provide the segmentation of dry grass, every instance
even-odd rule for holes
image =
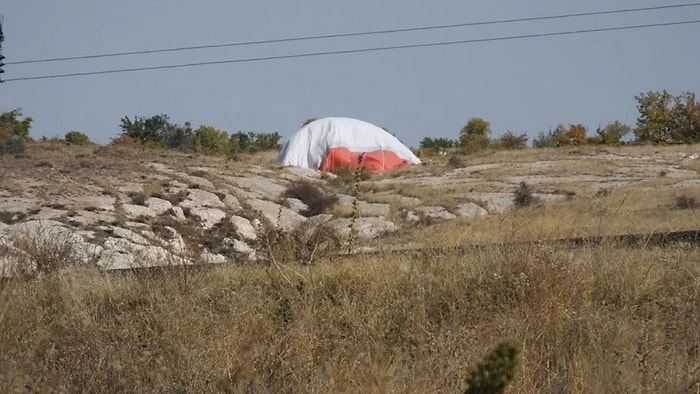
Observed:
[[[267,264],[198,270],[109,274],[90,268],[65,270],[36,279],[25,277],[0,281],[0,387],[7,392],[283,392],[368,392],[445,393],[462,392],[471,368],[496,344],[509,338],[523,345],[511,393],[658,392],[697,393],[700,389],[700,249],[680,246],[656,250],[609,245],[591,249],[523,244],[436,255],[406,253],[329,257],[307,244],[296,250],[294,237],[282,239],[271,234]],[[457,220],[430,226],[419,226],[378,242],[387,247],[457,245],[700,228],[700,214],[676,207],[676,196],[699,196],[698,188],[677,188],[673,176],[655,176],[641,184],[611,187],[609,194],[581,188],[573,199],[522,208],[476,220]],[[161,151],[140,152],[138,148],[50,147],[30,143],[26,158],[3,158],[9,183],[39,173],[55,182],[56,173],[73,180],[90,179],[104,190],[113,178],[123,181],[152,172],[143,164],[156,161],[184,174],[196,167],[212,168],[214,173],[234,173],[262,162],[258,157],[241,155],[234,160]],[[486,152],[463,157],[464,164],[520,163],[578,157],[601,152],[598,147],[580,147],[571,152],[553,149]],[[434,187],[400,186],[402,194],[419,196],[425,205],[458,203],[465,186]],[[679,152],[696,152],[698,147],[606,147],[608,153],[631,155],[658,154],[675,164]],[[361,186],[368,188],[381,179],[450,171],[445,157],[437,157],[432,164],[375,176]],[[562,174],[575,170],[605,175],[624,165],[609,160],[577,168],[573,163],[556,170]],[[513,167],[480,170],[483,187],[513,174]],[[158,179],[144,178],[143,196],[159,194]],[[699,171],[698,161],[681,163],[682,168]],[[396,200],[377,193],[375,200],[400,205]],[[274,155],[269,153],[261,160],[270,169]],[[57,255],[26,247],[26,253]],[[315,263],[301,266],[299,260]]]
[[[608,392],[612,389],[627,392],[696,392],[700,380],[698,353],[700,314],[696,313],[700,294],[700,252],[696,249],[632,250],[612,246],[601,249],[522,247],[477,252],[472,255],[355,258],[302,268],[297,266],[229,268],[191,273],[186,282],[179,274],[108,275],[88,270],[44,281],[8,281],[0,289],[0,382],[9,392],[15,389],[43,392],[54,390],[89,392],[461,392],[470,368],[495,344],[508,337],[524,345],[511,392]]]

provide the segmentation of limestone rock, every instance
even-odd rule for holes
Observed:
[[[233,216],[229,219],[236,229],[237,234],[243,239],[253,241],[257,240],[257,234],[256,230],[248,219],[238,216]]]
[[[258,199],[248,200],[247,205],[254,211],[259,211],[266,220],[275,227],[279,226],[286,231],[292,231],[302,223],[304,223],[307,219],[303,216],[289,208],[283,207],[278,204],[268,201]]]
[[[207,229],[211,229],[215,225],[222,221],[226,217],[226,213],[219,209],[213,208],[209,208],[198,207],[190,209],[190,215],[191,215],[201,221],[204,228]]]
[[[440,206],[427,206],[423,207],[419,207],[417,210],[425,216],[426,218],[434,220],[450,220],[456,218],[456,216],[450,212],[445,208]]]
[[[172,204],[168,201],[163,199],[154,197],[150,197],[145,201],[145,205],[156,213],[156,215],[160,215],[165,213],[172,208]]]
[[[219,198],[216,194],[204,190],[198,189],[191,189],[189,191],[187,199],[179,204],[183,208],[187,209],[188,208],[206,207],[215,208],[225,208],[225,205]]]
[[[398,228],[394,223],[381,217],[367,217],[365,218],[358,218],[355,223],[355,229],[357,232],[357,238],[367,240],[374,239],[388,233],[395,232]],[[347,239],[350,234],[350,227],[351,219],[347,218],[332,219],[328,224],[342,238]]]
[[[466,202],[459,205],[455,212],[458,216],[463,217],[471,218],[472,217],[482,217],[488,215],[488,211],[482,207],[475,203],[471,202]]]

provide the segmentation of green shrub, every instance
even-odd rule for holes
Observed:
[[[201,125],[195,132],[196,139],[198,147],[202,149],[206,153],[227,154],[231,151],[230,147],[231,145],[229,134],[224,131],[219,130],[211,126]]]
[[[66,134],[64,138],[66,143],[73,145],[86,145],[92,143],[89,137],[85,134],[79,131],[71,131]]]
[[[465,390],[465,394],[496,394],[503,393],[506,387],[514,377],[517,365],[517,356],[520,351],[521,345],[515,341],[505,341],[498,344],[496,348],[487,355],[476,367],[470,374],[468,378],[468,388]]]

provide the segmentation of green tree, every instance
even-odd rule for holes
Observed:
[[[665,90],[662,92],[654,92],[650,91],[636,96],[637,104],[639,115],[634,133],[637,141],[644,142],[652,142],[656,143],[668,141],[670,136],[671,131],[675,130],[677,125],[677,119],[674,113],[672,105],[674,101],[674,97]]]
[[[164,114],[147,117],[134,117],[133,121],[127,116],[122,118],[120,127],[123,134],[147,144],[155,144],[168,146],[168,137],[172,135],[176,125],[169,123],[169,116]]]
[[[30,116],[23,119],[19,119],[22,115],[21,108],[17,109],[0,114],[0,128],[11,130],[12,135],[26,139],[30,139],[30,130],[33,120]]]
[[[466,125],[461,129],[459,139],[459,146],[468,151],[474,151],[486,148],[489,144],[489,138],[491,131],[490,123],[483,119],[477,117],[473,117],[468,120]]]
[[[306,126],[307,125],[316,120],[318,119],[316,118],[309,118],[307,119],[303,122],[302,127]]]
[[[607,145],[612,144],[617,144],[621,142],[624,137],[632,131],[631,127],[628,125],[616,120],[616,121],[606,124],[603,128],[599,127],[596,131],[596,133],[599,139],[599,143]]]

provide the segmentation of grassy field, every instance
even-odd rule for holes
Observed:
[[[281,260],[276,264],[231,265],[205,270],[178,268],[166,272],[106,273],[90,267],[75,268],[33,279],[17,278],[0,281],[0,392],[173,393],[317,393],[340,392],[375,393],[459,393],[467,387],[467,376],[474,366],[502,340],[516,340],[521,346],[516,372],[508,393],[700,393],[700,248],[681,244],[665,248],[634,248],[613,244],[582,248],[531,243],[504,245],[451,254],[377,254],[326,258],[306,266]],[[697,186],[669,188],[667,183],[684,181],[670,174],[603,192],[585,187],[576,190],[575,198],[512,210],[478,220],[458,220],[409,228],[380,241],[388,247],[486,244],[577,236],[591,236],[700,228],[698,209],[681,209],[674,204],[677,195],[697,196]],[[12,161],[14,176],[3,179],[11,187],[25,172],[67,168],[76,176],[95,177],[116,158],[130,157],[117,149],[104,152],[86,150],[85,165],[58,154],[45,158],[52,166]],[[465,158],[465,165],[565,160],[572,153],[546,149],[491,153]],[[614,160],[593,158],[583,167],[568,162],[545,173],[550,176],[577,171],[590,174],[613,173],[623,165]],[[615,154],[641,156],[662,150],[671,164],[678,153],[697,151],[697,146],[675,148],[615,148]],[[374,177],[372,181],[446,171],[445,162]],[[192,159],[198,163],[239,171],[247,161],[230,163],[224,159]],[[486,183],[512,175],[512,169],[495,167],[480,173]],[[679,164],[681,170],[700,172],[699,160]],[[424,189],[421,196],[427,204],[431,195],[442,200],[442,193]],[[182,156],[154,156],[176,166]],[[584,150],[575,155],[610,153]],[[133,172],[140,171],[139,162],[132,160]]]

